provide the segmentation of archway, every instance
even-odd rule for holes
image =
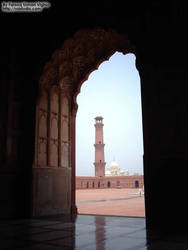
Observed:
[[[139,181],[137,179],[135,182],[135,188],[139,188]]]
[[[127,37],[118,33],[114,30],[106,30],[102,28],[97,28],[93,29],[84,29],[76,32],[74,36],[63,43],[62,47],[54,52],[49,62],[45,65],[44,70],[39,82],[39,96],[36,108],[36,129],[35,152],[35,161],[33,165],[33,209],[32,213],[34,216],[65,213],[76,213],[75,198],[75,122],[77,107],[76,98],[80,90],[82,84],[88,77],[92,71],[97,69],[102,62],[109,59],[116,51],[124,54],[131,53],[136,54],[134,46],[130,42]]]
[[[119,179],[116,183],[116,187],[119,188],[121,187]]]

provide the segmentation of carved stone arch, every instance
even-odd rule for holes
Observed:
[[[116,52],[121,52],[124,54],[131,53],[135,53],[135,48],[125,35],[119,34],[116,30],[110,29],[107,30],[99,27],[100,28],[82,29],[76,32],[73,37],[68,39],[63,42],[62,46],[53,53],[50,60],[45,65],[39,81],[40,94],[44,91],[48,91],[48,106],[47,111],[48,115],[47,124],[47,166],[39,166],[36,160],[33,168],[34,176],[34,180],[33,184],[35,194],[33,214],[35,215],[61,213],[76,213],[75,198],[75,119],[78,106],[76,102],[76,98],[80,90],[82,83],[87,80],[90,73],[98,68],[103,61],[107,60]],[[36,126],[36,155],[38,155],[39,145],[39,141],[38,126]],[[42,197],[42,190],[45,190],[46,184],[50,190],[48,198],[46,194],[46,202]],[[55,124],[53,126],[58,127],[57,134],[52,132],[52,128],[51,118]],[[38,111],[36,121],[40,121]],[[44,144],[41,152],[45,153]],[[54,105],[54,92],[56,96]],[[39,105],[37,102],[37,110],[39,110]],[[48,175],[48,179],[43,178]],[[58,193],[53,193],[53,190]]]
[[[91,72],[97,69],[102,62],[109,59],[113,53],[118,52],[122,52],[123,54],[132,53],[136,53],[135,47],[131,43],[127,37],[127,36],[120,34],[115,30],[111,29],[107,30],[99,27],[100,28],[88,29],[82,29],[76,32],[72,38],[65,40],[60,49],[56,50],[53,54],[49,62],[47,62],[44,68],[43,73],[40,79],[39,84],[40,88],[47,88],[51,85],[60,85],[61,87],[72,88],[73,92],[77,93],[79,88],[80,90],[81,85],[88,77]]]

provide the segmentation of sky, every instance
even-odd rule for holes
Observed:
[[[139,173],[143,174],[143,145],[142,122],[141,100],[140,79],[139,74],[136,68],[135,63],[136,58],[134,54],[123,55],[122,53],[117,52],[112,55],[108,61],[104,61],[99,67],[98,70],[93,71],[89,76],[88,80],[83,83],[81,89],[80,93],[77,97],[78,108],[76,120],[76,176],[94,176],[94,159],[95,153],[94,149],[95,137],[95,117],[101,115],[104,123],[103,130],[105,147],[104,148],[106,165],[106,169],[114,159],[121,169],[128,170],[130,174]]]

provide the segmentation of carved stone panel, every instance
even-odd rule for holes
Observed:
[[[67,97],[63,96],[62,99],[62,115],[64,116],[68,116],[69,114],[69,102]]]
[[[70,155],[69,148],[69,140],[70,142],[69,135],[69,101],[67,97],[66,96],[62,96],[62,102],[61,111],[62,109],[61,118],[61,166],[65,167],[69,167],[69,159]]]
[[[51,106],[50,113],[50,148],[49,152],[50,156],[50,166],[55,167],[53,166],[57,167],[58,165],[58,135],[59,117],[59,97],[57,93],[52,88],[51,98],[50,102],[51,102],[50,108]]]
[[[55,113],[58,113],[59,107],[58,94],[57,93],[53,93],[51,100],[51,111]]]
[[[51,166],[58,166],[58,146],[56,141],[51,141],[51,153],[50,151],[51,155]]]
[[[41,139],[39,145],[39,151],[38,160],[38,164],[41,166],[46,166],[47,164],[47,140]]]
[[[68,121],[64,119],[62,121],[62,141],[64,141],[68,142],[69,130]]]
[[[47,138],[47,112],[43,111],[40,110],[39,113],[40,117],[39,118],[39,137],[42,138],[40,137],[44,138]]]
[[[39,101],[38,118],[38,165],[41,166],[46,166],[47,164],[47,130],[48,122],[47,123],[48,112],[47,114],[48,106],[47,94],[44,90]]]
[[[58,117],[56,116],[57,117],[54,116],[51,121],[51,138],[56,139],[58,139]]]
[[[69,167],[69,144],[67,143],[62,143],[62,150],[61,161],[61,165],[64,167]]]

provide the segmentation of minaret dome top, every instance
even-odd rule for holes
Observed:
[[[101,116],[96,116],[95,119],[96,121],[103,120],[103,117]]]

